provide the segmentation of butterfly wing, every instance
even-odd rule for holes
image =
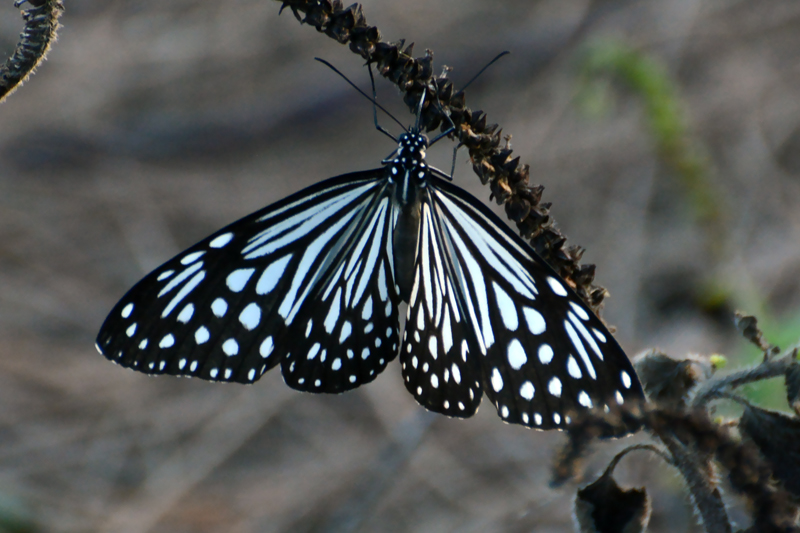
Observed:
[[[113,309],[98,334],[97,349],[110,360],[145,373],[193,376],[209,380],[251,383],[280,362],[285,381],[294,388],[319,392],[341,392],[371,381],[395,355],[398,338],[398,296],[395,288],[389,225],[393,224],[384,168],[328,179],[229,225],[159,267],[130,290]]]
[[[424,407],[453,416],[453,403],[469,398],[474,412],[482,386],[503,420],[541,429],[562,428],[572,412],[643,398],[641,386],[628,358],[599,319],[533,250],[490,210],[465,191],[433,176],[424,203],[415,283],[401,356],[407,386]],[[460,389],[443,391],[441,384],[448,376],[452,381],[454,364],[469,371],[468,378],[462,369],[462,379],[470,389],[466,396]],[[432,373],[435,367],[437,387],[413,363],[413,357],[426,361]],[[450,337],[465,339],[464,349],[440,350]],[[425,319],[441,308],[441,322]]]

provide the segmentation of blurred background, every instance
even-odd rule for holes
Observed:
[[[249,387],[137,374],[111,364],[93,350],[94,337],[110,307],[145,273],[219,227],[323,178],[378,166],[394,145],[373,129],[371,105],[313,57],[327,58],[363,88],[369,83],[362,59],[267,0],[67,0],[58,42],[36,75],[0,106],[0,531],[109,532],[477,532],[570,531],[575,484],[552,490],[548,485],[553,454],[565,437],[503,424],[487,403],[475,418],[460,422],[426,414],[404,389],[396,362],[372,384],[341,396],[305,395],[286,388],[277,369]],[[555,218],[570,242],[587,248],[584,262],[597,264],[597,282],[611,291],[603,314],[630,355],[655,346],[673,355],[725,353],[732,368],[756,359],[731,326],[734,309],[757,313],[772,342],[785,345],[800,338],[800,8],[795,0],[409,0],[394,2],[365,1],[364,12],[386,39],[414,41],[416,56],[433,49],[437,71],[447,64],[457,88],[500,51],[511,51],[468,89],[467,104],[501,125],[522,161],[531,165],[531,182],[543,184]],[[622,485],[647,487],[654,505],[650,531],[700,531],[679,478],[666,465],[640,452],[627,457],[617,469]],[[23,25],[17,9],[7,0],[0,5],[0,56],[9,57]],[[598,446],[584,466],[590,481],[622,446],[647,440],[639,436]],[[378,97],[404,124],[413,121],[392,84],[379,80]],[[488,202],[488,194],[460,152],[455,182]],[[453,146],[444,141],[428,154],[436,166],[448,169]],[[780,407],[781,383],[753,392],[768,405]],[[746,509],[731,495],[731,517],[747,526]]]

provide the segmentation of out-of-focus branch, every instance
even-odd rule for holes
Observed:
[[[56,37],[59,26],[58,19],[65,8],[60,0],[17,0],[14,6],[19,7],[26,1],[33,7],[22,11],[25,25],[13,54],[0,68],[0,103],[27,79],[44,59]]]

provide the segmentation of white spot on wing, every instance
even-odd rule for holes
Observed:
[[[630,388],[632,384],[632,381],[630,376],[625,370],[621,371],[621,378],[623,385],[626,389]]]
[[[205,254],[205,251],[198,251],[189,254],[184,257],[180,260],[181,264],[185,265],[189,265],[193,263]]]
[[[535,388],[531,381],[525,381],[520,388],[520,396],[529,401],[533,399],[535,392]]]
[[[173,335],[172,334],[168,334],[163,337],[159,343],[159,347],[163,349],[163,348],[167,348],[172,347],[175,343],[175,339]]]
[[[546,324],[544,318],[541,313],[534,309],[527,307],[523,307],[523,313],[527,322],[529,331],[534,335],[538,335],[542,333],[546,330]]]
[[[496,300],[504,326],[510,331],[514,331],[518,328],[519,320],[514,303],[507,293],[495,282],[491,282],[495,292]]]
[[[573,355],[569,355],[567,363],[567,368],[568,372],[574,379],[579,379],[583,376],[580,369]]]
[[[218,249],[223,247],[231,241],[233,237],[232,233],[229,232],[224,234],[220,235],[215,238],[209,243],[209,247]]]
[[[201,326],[196,330],[195,335],[195,340],[197,344],[203,344],[210,339],[210,335],[208,330],[205,326]]]
[[[429,351],[433,359],[436,360],[438,357],[438,352],[437,339],[434,335],[429,338],[428,347]]]
[[[227,311],[228,307],[227,303],[224,299],[220,298],[216,298],[211,304],[211,308],[214,315],[220,318],[224,316]]]
[[[493,388],[495,392],[500,392],[503,387],[503,381],[502,377],[499,372],[498,368],[494,368],[492,372],[491,379],[491,383]]]
[[[134,304],[133,303],[129,303],[122,309],[121,314],[122,317],[127,319],[130,315],[134,308]]]
[[[562,296],[562,297],[567,296],[568,293],[560,281],[552,277],[548,277],[547,280],[548,284],[555,295]]]
[[[276,286],[279,282],[286,269],[287,264],[293,255],[290,254],[275,261],[266,268],[262,273],[256,285],[256,294],[263,295],[270,293]]]
[[[234,356],[238,354],[239,348],[238,344],[236,340],[232,338],[225,340],[222,346],[223,352],[228,356]]]
[[[259,352],[262,358],[266,358],[270,356],[274,348],[274,344],[272,336],[268,336],[260,345]]]
[[[583,406],[591,409],[593,405],[591,400],[588,394],[584,391],[580,391],[578,395],[578,400],[579,404]]]
[[[589,320],[589,315],[586,310],[575,302],[570,302],[571,307],[577,316],[578,316],[585,321]]]
[[[255,271],[252,267],[245,269],[239,269],[235,270],[228,275],[226,279],[226,286],[233,292],[241,292]]]
[[[514,370],[519,370],[527,361],[527,357],[521,343],[515,338],[510,341],[507,350],[507,358],[509,363]]]
[[[137,327],[137,323],[132,323],[126,330],[126,334],[128,337],[132,337],[135,333]]]
[[[548,384],[548,390],[554,397],[560,398],[562,391],[562,383],[558,377],[553,377]]]
[[[194,306],[192,303],[188,303],[180,312],[177,318],[178,321],[185,324],[192,318],[194,311]]]
[[[554,352],[551,346],[545,343],[540,346],[537,353],[539,359],[542,364],[549,364],[552,360],[554,356]]]
[[[251,331],[259,325],[261,317],[261,308],[255,303],[249,303],[239,315],[239,321],[247,330]]]

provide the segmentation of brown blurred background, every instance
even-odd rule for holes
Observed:
[[[59,41],[38,73],[0,108],[0,523],[9,531],[104,532],[569,532],[575,485],[549,489],[549,464],[563,436],[504,425],[487,403],[475,418],[462,422],[426,414],[404,390],[396,362],[373,384],[341,396],[303,395],[286,388],[277,369],[251,387],[141,375],[109,364],[93,349],[94,335],[115,301],[145,273],[216,228],[322,178],[377,166],[394,145],[373,129],[370,104],[313,58],[325,57],[364,88],[369,81],[361,59],[267,0],[67,0]],[[797,338],[800,295],[800,5],[794,0],[418,0],[366,2],[363,11],[388,40],[415,41],[417,56],[429,47],[459,87],[500,50],[512,51],[468,89],[468,104],[499,123],[553,206],[552,213],[571,243],[587,247],[585,262],[597,263],[597,281],[611,291],[604,315],[630,355],[656,345],[672,355],[726,353],[733,365],[746,363],[744,344],[733,331],[730,314],[737,308],[759,313],[777,334]],[[707,185],[720,213],[715,231],[697,220],[685,183],[657,148],[641,98],[623,84],[611,82],[600,113],[589,113],[579,80],[580,56],[589,46],[611,37],[663,64],[686,112],[689,144],[704,157]],[[663,464],[640,453],[629,456],[617,470],[624,485],[647,487],[653,500],[652,531],[700,531],[678,477]],[[10,56],[23,22],[8,0],[0,8],[0,56]],[[642,436],[600,446],[586,464],[587,475],[594,476],[622,445],[645,440]],[[483,200],[489,197],[460,152],[455,181]],[[404,124],[413,121],[392,85],[379,82],[379,98]],[[429,153],[435,165],[448,168],[452,145],[444,141]],[[746,526],[748,516],[733,496],[731,515]]]

